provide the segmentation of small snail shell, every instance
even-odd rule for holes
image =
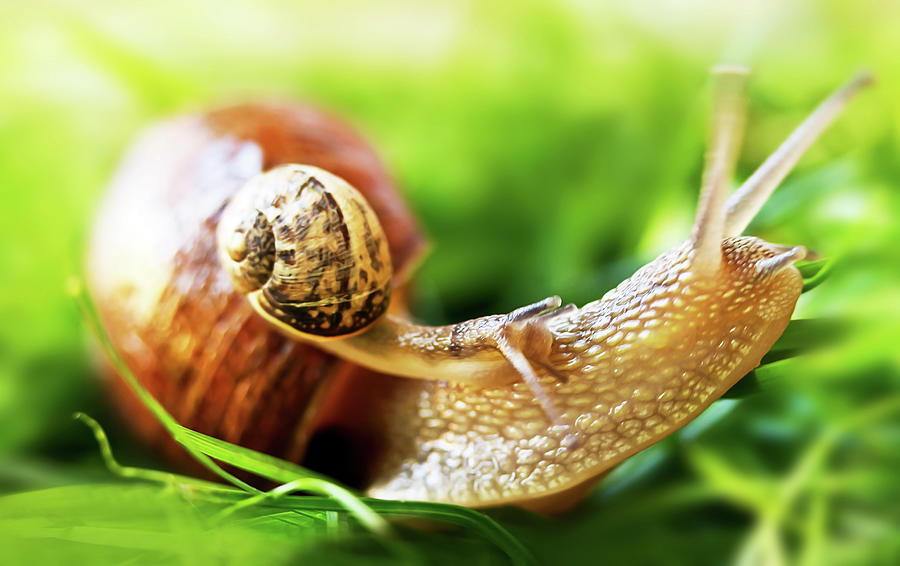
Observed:
[[[360,193],[341,178],[314,166],[284,165],[252,178],[232,199],[219,222],[217,232],[222,263],[238,290],[246,294],[258,311],[275,323],[311,337],[328,337],[348,335],[366,328],[386,311],[391,291],[392,268],[386,237],[375,214]]]

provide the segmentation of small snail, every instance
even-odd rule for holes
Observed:
[[[330,470],[343,470],[371,496],[451,502],[472,507],[512,503],[549,512],[567,507],[618,463],[687,424],[756,365],[787,326],[803,284],[794,263],[808,255],[804,247],[776,245],[740,235],[780,181],[870,76],[860,76],[829,97],[729,199],[727,195],[743,124],[743,68],[721,67],[716,74],[717,93],[699,208],[690,238],[648,264],[601,298],[578,308],[552,297],[507,313],[434,328],[412,323],[402,310],[404,275],[423,242],[371,152],[341,125],[309,110],[247,106],[164,126],[144,139],[121,171],[100,216],[91,252],[91,289],[115,344],[138,376],[185,425]],[[285,139],[305,139],[287,153],[259,132],[267,127]],[[304,112],[320,129],[293,128]],[[139,225],[167,215],[166,227]],[[346,448],[328,456],[321,446]],[[366,175],[348,165],[362,161]]]

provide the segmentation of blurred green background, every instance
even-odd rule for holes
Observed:
[[[270,529],[199,529],[195,509],[162,488],[120,484],[103,467],[91,435],[70,416],[83,409],[114,430],[116,421],[93,369],[81,314],[65,290],[68,278],[79,274],[93,208],[123,149],[138,129],[154,119],[231,100],[276,96],[313,101],[354,123],[380,152],[434,244],[417,277],[417,315],[433,323],[504,311],[554,293],[579,305],[593,299],[689,233],[702,165],[710,65],[724,60],[752,65],[749,121],[738,177],[746,177],[820,100],[861,66],[873,70],[879,79],[815,145],[748,231],[771,241],[805,245],[839,260],[828,282],[802,298],[797,317],[838,317],[848,329],[840,343],[760,369],[758,391],[714,405],[697,423],[624,465],[573,512],[550,520],[511,509],[491,513],[542,560],[557,563],[652,564],[900,564],[900,336],[898,144],[900,67],[900,4],[880,1],[717,2],[440,2],[337,0],[329,2],[49,2],[0,3],[0,481],[1,562],[44,558],[101,563],[275,561],[309,556],[338,563],[395,559],[365,537],[347,545]],[[452,563],[462,552],[473,563],[503,563],[504,557],[477,536],[450,531],[408,535],[418,553],[410,561]],[[111,431],[117,454],[129,463],[160,466],[123,432]],[[100,524],[110,529],[106,543],[87,537],[78,528]]]

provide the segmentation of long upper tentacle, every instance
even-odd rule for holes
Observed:
[[[704,169],[701,193],[691,239],[693,250],[692,271],[702,276],[714,272],[722,261],[720,248],[724,230],[724,206],[728,189],[732,178],[745,119],[744,85],[748,73],[744,67],[729,65],[716,67],[713,71],[715,80],[714,106],[711,120],[708,147]]]
[[[727,204],[724,232],[727,237],[740,235],[760,209],[774,190],[810,146],[841,112],[856,92],[873,81],[873,77],[870,73],[864,72],[859,74],[823,101],[807,119],[799,125],[782,144],[729,199]]]

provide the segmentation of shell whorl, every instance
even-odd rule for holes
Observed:
[[[253,178],[245,184],[224,209],[217,231],[220,260],[236,288],[247,295],[257,312],[283,329],[311,338],[344,336],[362,330],[383,314],[388,305],[391,290],[392,268],[385,235],[377,218],[362,195],[343,179],[316,167],[304,165],[283,165]]]

